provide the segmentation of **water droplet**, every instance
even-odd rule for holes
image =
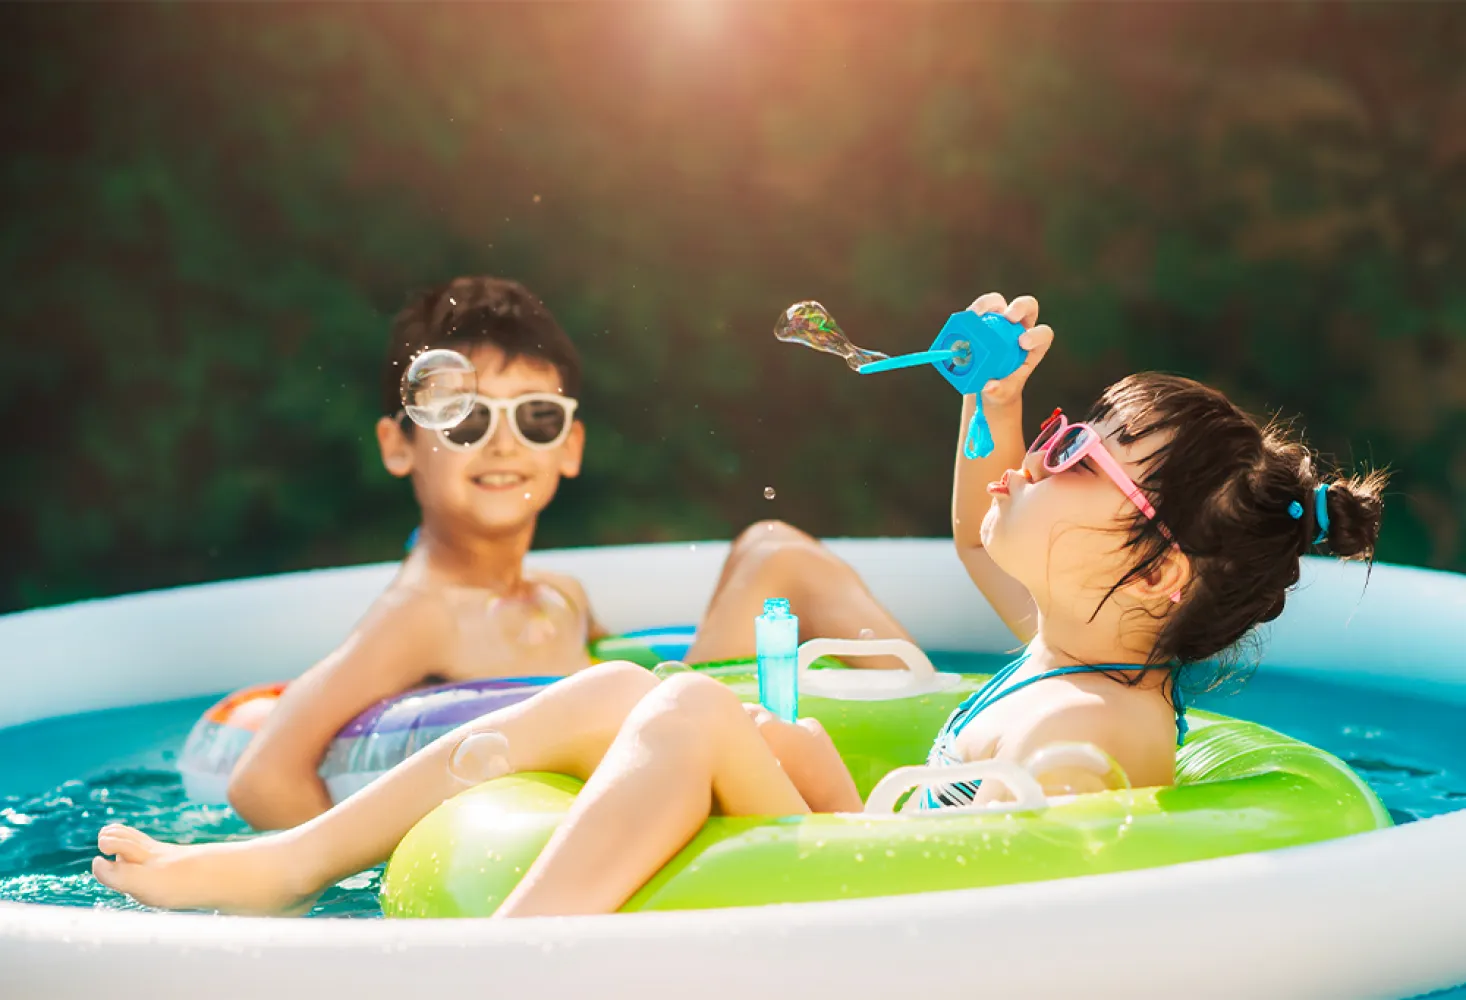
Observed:
[[[801,344],[816,350],[841,356],[852,370],[858,370],[862,365],[889,357],[882,353],[860,349],[851,343],[827,309],[817,301],[803,301],[790,306],[779,318],[774,331],[775,338],[784,342]]]
[[[764,489],[763,494],[766,500],[773,500],[776,496],[776,491],[774,487],[770,486],[766,486]]]
[[[876,634],[874,630],[869,628],[862,628],[858,634],[858,638],[862,640],[873,640]]]

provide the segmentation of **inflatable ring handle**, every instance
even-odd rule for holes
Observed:
[[[934,676],[936,671],[930,660],[919,647],[907,640],[898,638],[882,639],[853,639],[817,638],[806,641],[798,647],[798,670],[801,675],[805,674],[816,660],[826,656],[858,657],[862,656],[891,655],[901,659],[913,676],[924,679]]]
[[[1049,808],[1049,802],[1037,780],[1021,765],[1005,760],[991,759],[952,766],[912,766],[897,768],[885,776],[872,791],[863,810],[868,814],[890,814],[905,791],[934,785],[973,780],[997,780],[1013,793],[1017,801],[1013,803],[1002,802],[941,808],[940,815],[1013,811],[1037,811]]]
[[[1128,776],[1116,761],[1104,753],[1097,745],[1087,742],[1062,742],[1044,746],[1026,758],[1023,765],[1030,774],[1038,775],[1059,767],[1070,767],[1088,771],[1105,779],[1117,774],[1124,779],[1126,789],[1131,787]]]

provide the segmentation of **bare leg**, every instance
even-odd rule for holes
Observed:
[[[810,811],[732,690],[707,677],[681,674],[669,680],[639,703],[547,846],[495,915],[499,917],[607,913],[614,912],[695,835],[715,808],[727,815],[796,815]]]
[[[754,620],[768,597],[789,598],[793,612],[800,617],[801,638],[911,638],[904,628],[877,602],[857,573],[811,536],[781,522],[760,522],[745,530],[734,543],[718,585],[686,658],[693,663],[754,656]],[[851,658],[851,667],[898,669],[905,665],[894,657]]]
[[[104,828],[97,839],[100,853],[115,854],[118,860],[94,859],[93,872],[98,880],[151,906],[266,913],[293,910],[339,879],[383,862],[411,827],[436,806],[465,788],[448,766],[462,742],[477,734],[497,734],[504,752],[493,761],[497,771],[476,775],[482,781],[515,771],[548,770],[588,779],[633,708],[658,682],[648,671],[627,662],[601,664],[561,681],[532,698],[459,727],[325,813],[292,829],[242,842],[191,846],[166,845],[120,824]]]

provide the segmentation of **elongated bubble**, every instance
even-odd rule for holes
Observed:
[[[862,365],[889,357],[884,353],[864,350],[853,345],[826,308],[817,301],[803,301],[790,306],[779,318],[774,331],[775,338],[781,341],[800,344],[816,350],[841,356],[852,370],[859,370]]]

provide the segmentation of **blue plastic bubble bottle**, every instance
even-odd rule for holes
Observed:
[[[755,619],[757,670],[760,703],[777,717],[791,723],[796,720],[798,709],[798,618],[791,613],[789,600],[780,598],[765,600],[763,613]]]

